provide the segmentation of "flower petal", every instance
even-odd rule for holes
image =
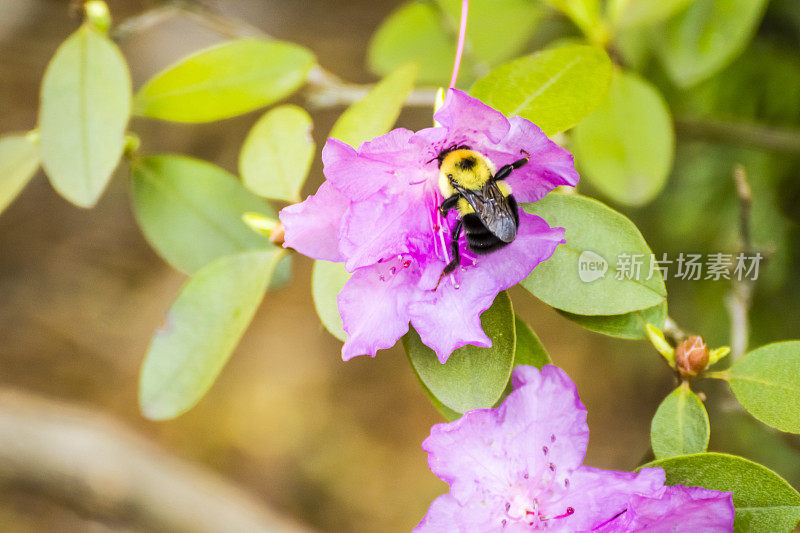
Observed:
[[[515,116],[510,119],[511,127],[507,136],[496,145],[487,148],[486,155],[499,167],[511,163],[523,157],[521,150],[525,150],[530,156],[529,162],[518,169],[513,170],[510,176],[505,180],[511,188],[516,199],[520,202],[533,202],[539,200],[556,187],[564,185],[575,186],[579,180],[579,176],[574,167],[573,156],[565,149],[559,146],[545,135],[538,126],[521,117]]]
[[[475,98],[469,96],[460,90],[450,89],[441,108],[434,115],[434,120],[449,130],[448,137],[452,142],[462,142],[479,137],[484,137],[493,143],[498,143],[508,134],[510,127],[509,121],[504,115]]]
[[[414,281],[418,275],[411,266],[405,267],[402,260],[395,259],[388,262],[358,269],[351,276],[338,296],[338,306],[347,338],[342,349],[342,359],[347,360],[359,355],[375,355],[377,350],[392,347],[408,330],[409,319],[407,310],[408,304],[414,298],[417,291]]]
[[[279,218],[285,229],[284,247],[290,247],[305,255],[313,258],[339,262],[344,261],[345,257],[339,252],[339,244],[338,235],[344,215],[350,205],[350,201],[327,181],[320,186],[316,194],[308,197],[305,201],[288,206],[280,211]]]
[[[515,378],[521,385],[513,391],[498,409],[470,411],[454,422],[432,426],[430,436],[422,443],[422,448],[429,453],[428,464],[433,473],[450,484],[450,494],[463,505],[476,491],[482,495],[501,495],[522,478],[534,480],[544,479],[543,474],[559,476],[559,480],[582,462],[588,440],[585,409],[578,399],[574,384],[557,367],[547,366],[541,373],[533,367],[526,371],[515,371]],[[555,461],[559,461],[558,468],[550,468]]]
[[[580,467],[583,461],[589,441],[589,432],[586,409],[580,400],[575,384],[564,371],[554,365],[545,365],[540,371],[532,366],[522,365],[515,368],[512,374],[512,384],[515,390],[504,400],[503,407],[506,426],[514,425],[518,427],[535,426],[527,430],[525,447],[520,448],[519,459],[528,462],[527,467],[532,470],[543,461],[556,467],[555,477],[560,481],[571,471]],[[526,452],[530,453],[531,448],[537,461],[533,464],[524,458]]]
[[[337,189],[352,201],[358,202],[363,201],[380,190],[396,178],[393,167],[388,163],[364,157],[360,157],[354,149],[345,143],[330,137],[322,150],[323,172],[328,181]]]
[[[498,293],[515,285],[527,277],[538,264],[551,256],[557,245],[564,242],[564,230],[560,228],[550,228],[542,218],[520,211],[520,225],[515,241],[500,250],[475,258],[474,265],[469,265],[470,259],[462,259],[462,266],[454,274],[443,279],[435,291],[433,289],[445,264],[442,260],[435,260],[428,263],[419,284],[422,291],[419,300],[411,303],[409,310],[412,324],[420,335],[422,342],[436,351],[439,361],[444,363],[455,349],[468,344],[484,347],[491,347],[491,341],[483,332],[480,321],[480,314],[490,307]],[[466,247],[465,240],[462,234],[461,250],[463,255]]]
[[[417,533],[459,533],[494,532],[502,527],[500,515],[502,511],[503,502],[493,498],[472,497],[465,505],[461,505],[451,494],[444,494],[433,501],[422,521],[413,531]],[[513,529],[503,529],[504,532],[514,533]]]
[[[431,211],[434,200],[431,194],[426,194],[426,186],[409,187],[403,195],[393,195],[382,192],[374,194],[368,202],[353,202],[345,214],[342,229],[342,241],[340,247],[347,258],[346,267],[348,271],[374,264],[381,260],[398,254],[409,253],[427,253],[432,244]]]
[[[559,244],[565,243],[563,228],[552,228],[540,217],[519,211],[520,223],[516,239],[509,245],[489,254],[476,257],[475,266],[466,268],[460,285],[475,284],[494,287],[497,292],[510,288],[525,279],[538,264],[550,258]]]
[[[562,522],[568,526],[570,531],[590,531],[607,523],[625,510],[631,497],[635,495],[660,495],[665,477],[662,468],[645,468],[638,473],[609,471],[583,466],[573,472],[569,479],[569,490],[560,501],[552,504],[560,511],[569,506],[575,512]]]
[[[711,533],[733,532],[735,511],[732,501],[732,493],[709,490],[699,487],[668,486],[658,498],[639,495],[632,496],[624,513],[596,531],[604,533],[638,532],[669,533],[676,531],[699,531]]]
[[[453,351],[468,344],[481,347],[492,347],[492,342],[482,329],[480,315],[491,306],[497,294],[493,289],[474,284],[465,284],[455,288],[452,284],[443,282],[435,292],[429,290],[420,295],[420,299],[409,304],[409,314],[412,324],[419,334],[423,343],[435,351],[440,362],[444,364]],[[443,263],[439,271],[444,267]]]

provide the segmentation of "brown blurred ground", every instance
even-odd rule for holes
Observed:
[[[79,404],[116,417],[180,456],[219,472],[272,507],[321,531],[407,531],[422,517],[431,500],[446,489],[429,471],[419,445],[439,418],[420,389],[400,348],[345,363],[339,357],[340,344],[319,325],[309,294],[310,261],[297,257],[292,285],[270,294],[218,383],[198,407],[176,421],[157,424],[145,421],[138,413],[136,395],[138,369],[151,337],[184,280],[149,248],[134,223],[128,198],[127,167],[123,164],[98,207],[88,212],[71,206],[54,194],[41,172],[0,219],[0,384]],[[543,306],[522,290],[512,292],[517,312],[533,326],[557,363],[571,373],[587,406],[592,434],[587,462],[598,467],[631,469],[648,450],[649,418],[673,381],[647,344],[615,341],[585,332]],[[240,17],[275,36],[308,45],[326,68],[352,81],[372,81],[364,66],[365,47],[374,28],[398,1],[324,0],[297,2],[222,0],[214,4],[230,16]],[[38,87],[48,59],[79,21],[70,17],[67,0],[0,0],[0,132],[32,129],[36,124]],[[180,125],[135,119],[131,127],[143,140],[143,152],[180,152],[207,159],[235,172],[239,145],[258,114],[206,125]],[[136,86],[170,61],[221,39],[190,20],[174,20],[122,42]],[[99,524],[50,501],[14,490],[0,492],[0,531],[123,531]],[[146,1],[109,1],[114,20],[120,21],[154,5]],[[320,147],[339,110],[314,114],[317,143]],[[415,129],[429,124],[430,113],[415,111],[401,115],[401,125]],[[305,190],[312,193],[322,180],[318,159]]]

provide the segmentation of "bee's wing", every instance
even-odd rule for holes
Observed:
[[[464,197],[474,210],[485,227],[503,242],[511,243],[515,238],[517,230],[516,220],[508,199],[504,196],[495,182],[490,181],[479,191],[457,187],[458,192]]]

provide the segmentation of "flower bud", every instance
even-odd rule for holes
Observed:
[[[691,336],[675,349],[675,359],[678,371],[683,378],[688,379],[692,378],[696,376],[705,369],[709,361],[709,353],[706,345],[700,336]]]

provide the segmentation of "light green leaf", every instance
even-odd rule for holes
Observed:
[[[387,75],[410,62],[417,62],[419,82],[432,84],[445,85],[449,79],[455,51],[455,40],[445,29],[440,11],[434,3],[414,0],[403,4],[386,18],[372,37],[368,50],[368,64],[370,69],[380,75]],[[468,68],[468,64],[462,65]]]
[[[466,38],[468,53],[479,63],[476,67],[485,68],[519,55],[534,33],[544,15],[540,2],[528,0],[471,0],[469,4]],[[451,28],[452,38],[451,51],[455,46],[455,32],[459,28],[462,0],[437,0],[443,11],[449,18],[446,25]]]
[[[472,409],[491,408],[504,391],[510,375],[514,359],[515,345],[514,316],[510,300],[506,292],[500,292],[491,307],[482,314],[481,321],[483,329],[494,345],[490,348],[481,348],[469,345],[459,348],[452,353],[445,364],[439,363],[435,352],[423,344],[417,332],[412,328],[403,338],[403,343],[412,366],[420,379],[434,396],[448,408],[458,413],[463,413]]]
[[[515,323],[516,341],[514,361],[514,367],[521,365],[530,365],[540,369],[547,364],[552,364],[552,360],[536,334],[534,332],[527,323],[515,315]]]
[[[687,87],[695,84],[713,75],[724,67],[744,50],[757,28],[767,4],[767,0],[695,0],[685,11],[667,22],[663,31],[653,32],[661,37],[658,48],[660,58],[672,80],[680,86]]]
[[[701,400],[689,387],[687,382],[684,382],[664,399],[657,410],[651,424],[651,443],[654,454],[657,459],[663,459],[676,456],[705,452],[708,446],[710,435],[710,426],[707,412]]]
[[[545,0],[545,2],[564,13],[588,36],[593,36],[599,27],[600,6],[598,0]]]
[[[108,183],[123,152],[125,130],[130,116],[131,94],[131,82],[126,62],[116,45],[105,36],[85,24],[68,38],[59,48],[47,67],[42,84],[39,120],[40,152],[44,169],[56,191],[73,204],[86,208],[94,206]]]
[[[356,148],[363,142],[384,134],[394,125],[400,113],[406,98],[412,89],[416,78],[417,66],[413,62],[400,68],[382,80],[361,100],[353,104],[338,118],[331,131],[329,137],[340,140]]]
[[[0,138],[0,214],[15,199],[39,168],[40,160],[38,147],[24,135],[11,135]]]
[[[612,64],[607,54],[600,48],[582,45],[570,45],[543,51],[514,60],[498,67],[476,82],[471,91],[472,95],[508,116],[519,115],[535,123],[549,136],[570,128],[592,112],[605,99],[612,76]]]
[[[344,286],[351,274],[345,270],[344,264],[320,260],[315,260],[312,272],[312,295],[317,313],[325,328],[333,335],[342,341],[346,341],[346,333],[343,329],[343,324],[338,309],[337,296]]]
[[[446,86],[450,78],[455,53],[461,6],[461,0],[444,0],[428,1],[412,0],[403,4],[386,18],[373,36],[368,49],[368,61],[370,69],[381,75],[386,75],[411,61],[419,65],[419,83]],[[462,59],[459,80],[463,83],[474,81],[476,74],[485,74],[489,67],[515,56],[521,52],[530,39],[543,16],[540,4],[528,0],[472,0],[470,4],[466,38],[466,50]]]
[[[613,200],[625,205],[640,206],[652,201],[664,187],[671,168],[674,155],[674,131],[668,107],[656,88],[636,75],[619,71],[615,75],[606,101],[588,117],[576,126],[573,133],[573,152],[581,175],[595,187]]]
[[[223,257],[199,270],[184,286],[168,314],[163,328],[156,332],[142,367],[140,379],[139,402],[143,415],[152,420],[163,420],[176,417],[190,409],[205,395],[226,363],[252,319],[263,297],[275,267],[284,251],[269,251],[247,252]]]
[[[752,351],[734,363],[729,370],[730,374],[729,383],[734,394],[745,409],[761,421],[785,432],[800,433],[800,341],[785,341],[766,345]]]
[[[721,453],[701,453],[658,460],[643,466],[648,467],[661,467],[666,471],[666,485],[700,486],[712,490],[733,492],[733,503],[736,509],[734,528],[735,533],[771,533],[791,531],[800,519],[800,494],[776,473],[761,465],[740,457]]]
[[[640,340],[647,338],[645,326],[649,323],[654,325],[659,329],[663,329],[667,313],[666,301],[661,304],[645,309],[624,314],[601,316],[591,316],[574,314],[556,309],[560,314],[572,321],[591,331],[609,336],[623,339]]]
[[[614,25],[619,29],[637,28],[654,24],[666,20],[688,6],[693,0],[610,0],[607,9],[609,17]]]
[[[245,189],[235,177],[213,164],[189,157],[173,155],[157,155],[136,160],[132,168],[133,206],[139,224],[147,240],[164,259],[177,269],[190,275],[218,257],[248,250],[264,249],[274,247],[267,238],[251,230],[241,219],[244,212],[254,212],[274,219],[277,215],[259,198]]]
[[[538,202],[522,205],[526,212],[540,216],[552,227],[563,227],[566,231],[566,244],[559,245],[551,258],[538,266],[521,284],[535,296],[551,306],[570,313],[582,315],[619,315],[660,305],[666,298],[666,290],[659,271],[654,267],[651,275],[652,253],[635,225],[624,216],[599,202],[576,194],[551,193]]]
[[[311,133],[313,125],[311,117],[302,108],[292,105],[283,105],[269,111],[260,118],[247,135],[239,156],[239,171],[245,185],[255,193],[265,197],[293,202],[300,202],[300,191],[309,171],[314,156],[315,146]]]
[[[305,82],[309,71],[315,62],[313,54],[305,48],[295,44],[286,42],[246,39],[227,42],[201,51],[187,57],[156,75],[139,90],[134,99],[134,111],[136,115],[180,122],[207,122],[235,116],[260,108],[282,99],[291,94]]]

